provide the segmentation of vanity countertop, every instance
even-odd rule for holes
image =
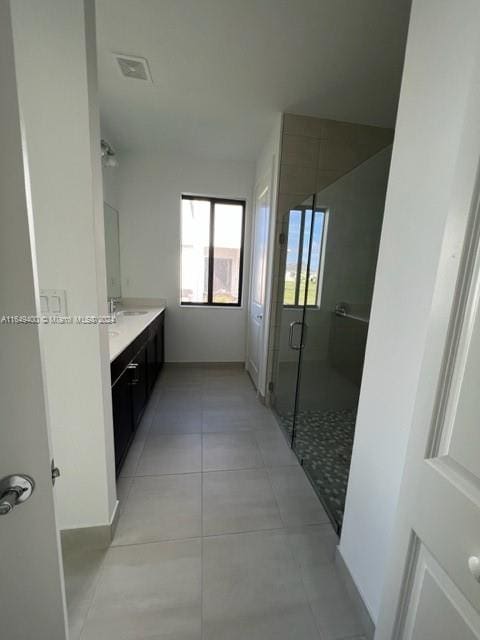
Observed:
[[[110,361],[111,362],[120,355],[151,322],[165,310],[165,306],[157,307],[144,307],[136,309],[130,308],[119,309],[116,313],[116,322],[109,326],[109,339]],[[137,311],[141,311],[146,313],[135,315],[127,315]]]

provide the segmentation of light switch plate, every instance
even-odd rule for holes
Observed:
[[[67,315],[67,299],[66,290],[50,289],[41,289],[40,292],[41,312],[46,315],[65,316]]]

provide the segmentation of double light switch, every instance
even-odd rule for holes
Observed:
[[[66,295],[66,290],[46,289],[41,289],[40,292],[41,314],[46,315],[55,315],[64,316],[67,314]]]

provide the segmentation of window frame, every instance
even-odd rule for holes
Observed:
[[[319,299],[321,292],[321,286],[323,283],[323,272],[327,230],[328,222],[328,209],[323,207],[317,207],[299,206],[297,207],[292,207],[289,212],[294,211],[301,213],[301,220],[299,238],[299,246],[297,262],[297,268],[295,280],[295,295],[293,304],[285,304],[282,299],[282,307],[286,309],[297,309],[301,308],[316,309],[320,308]],[[315,300],[315,304],[309,304],[301,303],[299,299],[301,280],[301,269],[303,254],[303,246],[305,230],[306,211],[312,210],[312,215],[311,230],[313,230],[314,219],[313,218],[316,212],[321,212],[324,217],[322,233],[321,252],[317,276],[317,283]],[[310,264],[308,264],[307,281],[311,274]],[[286,243],[288,243],[288,230],[287,228],[286,239]]]
[[[182,194],[181,199],[181,206],[184,200],[205,201],[210,203],[210,217],[209,240],[208,263],[207,296],[207,302],[182,301],[182,273],[180,273],[180,306],[238,308],[242,306],[244,260],[246,205],[246,200],[217,197],[201,196],[186,194]],[[215,209],[215,204],[240,205],[242,209],[241,238],[240,250],[238,289],[237,302],[213,302],[214,255]],[[180,253],[182,256],[183,230],[181,224],[180,245]]]

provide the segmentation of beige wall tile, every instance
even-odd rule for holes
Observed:
[[[306,167],[316,167],[318,159],[319,140],[317,138],[287,134],[284,134],[283,138],[282,153],[281,160],[283,164],[291,164]]]
[[[341,171],[345,173],[355,166],[361,161],[362,155],[361,148],[351,139],[344,139],[332,140],[322,140],[320,144],[318,166],[319,171]]]
[[[324,171],[320,170],[317,172],[316,183],[316,191],[317,193],[340,178],[344,173],[343,171]],[[319,204],[321,207],[321,202]]]
[[[355,141],[359,126],[358,124],[338,121],[334,120],[323,120],[322,138],[338,142],[350,143]]]
[[[324,120],[320,118],[286,113],[284,116],[284,124],[283,133],[286,134],[315,137],[313,138],[319,138],[323,137]]]
[[[306,195],[313,193],[315,186],[315,181],[316,169],[313,167],[300,167],[293,165],[286,165],[282,164],[280,170],[279,193],[282,194],[300,194],[300,199],[296,201],[300,203]],[[306,194],[303,198],[301,194]]]

